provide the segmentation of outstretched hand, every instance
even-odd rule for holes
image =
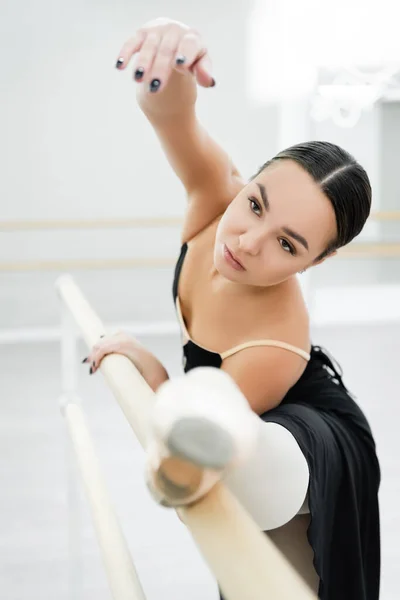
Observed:
[[[173,70],[184,72],[188,71],[192,72],[198,84],[203,87],[212,87],[216,84],[211,74],[211,63],[208,52],[200,35],[197,31],[177,21],[160,18],[149,22],[137,30],[136,34],[124,44],[119,54],[116,65],[118,69],[122,70],[127,68],[131,60],[135,55],[134,78],[137,82],[145,82],[149,84],[151,92],[157,92],[166,85]]]

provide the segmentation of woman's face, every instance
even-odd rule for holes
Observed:
[[[313,264],[316,258],[324,252],[328,245],[336,236],[336,222],[334,210],[329,200],[307,172],[295,162],[287,159],[272,164],[265,169],[239,193],[226,210],[218,226],[214,251],[214,265],[218,272],[226,279],[244,284],[264,287],[278,284]]]

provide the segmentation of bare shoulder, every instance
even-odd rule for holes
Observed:
[[[307,355],[310,350],[309,319],[299,283],[295,279],[278,286],[273,290],[268,290],[269,295],[261,299],[265,302],[255,311],[258,315],[265,314],[265,318],[258,322],[257,328],[253,321],[251,340],[263,340],[283,342],[283,346],[275,345],[255,345],[251,344],[241,351],[233,354],[223,361],[222,369],[228,372],[243,392],[251,407],[258,415],[278,406],[291,387],[299,380],[307,365]]]
[[[221,177],[216,184],[216,180],[209,186],[205,185],[192,192],[188,197],[188,203],[183,226],[181,238],[182,243],[188,242],[209,226],[219,217],[223,214],[228,206],[242,189],[246,186],[247,182],[241,176],[237,170],[233,168],[232,172],[225,178]]]
[[[297,277],[293,277],[277,288],[275,292],[275,297],[270,301],[271,312],[266,324],[266,328],[270,334],[275,339],[286,342],[308,353],[310,349],[310,322],[309,315],[301,288],[299,283]]]

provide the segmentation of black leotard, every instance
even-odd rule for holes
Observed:
[[[373,437],[368,423],[363,413],[344,385],[340,370],[319,346],[312,346],[307,366],[299,380],[288,392],[278,407],[260,416],[265,421],[277,423],[289,430],[296,440],[308,463],[310,474],[308,501],[311,519],[308,531],[308,538],[314,552],[314,566],[319,577],[319,599],[324,600],[378,600],[380,579],[380,529],[378,495],[380,480],[380,470]],[[208,350],[198,345],[187,336],[183,347],[185,372],[200,366],[220,367],[223,361],[223,355]],[[179,309],[178,285],[181,270],[188,248],[184,243],[176,266],[173,287],[174,304]]]

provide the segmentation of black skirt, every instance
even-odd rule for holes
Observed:
[[[320,580],[318,597],[322,600],[378,600],[380,580],[380,529],[378,495],[380,480],[380,470],[373,437],[365,416],[344,385],[340,370],[320,347],[314,346],[311,352],[311,358],[303,375],[278,407],[260,416],[264,421],[277,423],[289,430],[298,443],[308,463],[310,474],[308,501],[311,519],[307,537],[314,552],[314,566]]]

